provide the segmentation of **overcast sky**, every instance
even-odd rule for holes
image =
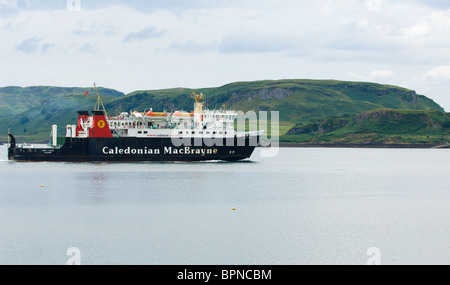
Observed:
[[[26,86],[43,85],[88,87],[95,83],[127,93],[137,90],[179,87],[195,88],[220,86],[232,82],[271,79],[330,79],[374,82],[397,85],[415,90],[420,94],[429,96],[450,112],[450,0],[323,0],[315,1],[291,0],[187,0],[141,1],[101,0],[0,0],[0,86]]]

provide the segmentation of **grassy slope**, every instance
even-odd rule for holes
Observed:
[[[439,105],[425,96],[418,95],[413,91],[401,87],[362,82],[347,82],[331,80],[280,80],[276,81],[268,80],[266,81],[244,82],[233,83],[216,88],[209,88],[193,90],[189,89],[173,89],[153,91],[137,91],[130,94],[125,98],[118,100],[130,108],[134,104],[143,100],[147,100],[147,106],[162,110],[169,110],[175,106],[179,106],[186,110],[192,110],[192,100],[188,95],[194,91],[198,93],[202,92],[207,95],[207,105],[211,108],[219,108],[225,104],[226,108],[245,111],[253,110],[280,111],[280,123],[279,134],[283,135],[298,123],[304,123],[314,119],[360,113],[369,110],[386,107],[395,109],[418,110],[434,110],[444,111]],[[265,89],[272,90],[280,88],[290,90],[292,94],[280,100],[273,98],[263,98],[254,92]],[[284,140],[298,141],[298,137],[284,137]],[[270,138],[270,122],[268,128]]]
[[[415,93],[408,89],[392,86],[361,82],[347,82],[328,80],[280,80],[274,81],[239,82],[230,84],[215,88],[196,89],[195,92],[202,92],[207,95],[209,107],[214,108],[221,107],[224,103],[227,108],[244,111],[255,110],[280,111],[281,121],[298,123],[307,121],[313,118],[323,118],[331,115],[356,114],[361,112],[378,108],[409,109],[417,110],[424,109],[436,109],[443,110],[440,106],[425,96],[417,95],[417,101],[413,103],[410,96]],[[188,95],[195,90],[185,89],[170,89],[154,91],[138,91],[131,93],[127,97],[138,96],[141,101],[144,97],[149,102],[156,100],[155,108],[171,107],[163,102],[172,102],[181,108],[192,109],[192,102]],[[272,90],[277,88],[290,90],[293,94],[280,100],[273,98],[263,98],[251,93],[264,89]]]
[[[279,111],[280,117],[280,135],[284,134],[292,127],[299,123],[305,123],[310,120],[321,119],[332,116],[352,115],[379,108],[386,108],[412,110],[425,110],[434,109],[443,111],[440,106],[425,96],[416,95],[414,91],[399,87],[362,82],[348,82],[329,80],[267,80],[251,82],[237,82],[214,88],[189,89],[183,88],[160,90],[150,90],[136,91],[125,96],[115,90],[99,89],[109,115],[116,115],[124,111],[143,111],[152,108],[157,111],[182,109],[188,111],[194,110],[193,99],[189,96],[193,92],[206,94],[206,107],[213,109],[224,106],[228,109],[240,110],[246,112],[250,110],[259,111]],[[31,141],[40,141],[48,139],[51,124],[57,124],[62,132],[65,125],[76,123],[77,110],[89,110],[93,108],[96,98],[94,89],[90,89],[87,97],[83,97],[86,88],[33,87],[29,88],[9,87],[0,89],[0,109],[4,111],[0,117],[0,127],[6,131],[9,126],[14,134],[21,138]],[[2,135],[0,140],[5,140],[6,136]],[[299,141],[296,135],[292,140]]]
[[[95,96],[96,92],[94,88],[66,87],[39,86],[33,87],[28,87],[24,88],[11,86],[12,87],[6,87],[0,88],[0,117],[7,117],[13,115],[18,115],[44,104],[54,98],[57,98],[65,96],[65,98],[76,97],[84,97],[85,92],[88,91],[89,96]],[[109,97],[124,97],[123,93],[111,89],[107,89],[99,87],[98,89],[102,96]]]
[[[0,101],[3,106],[6,105],[10,109],[9,113],[3,113],[0,117],[0,126],[3,131],[0,137],[0,141],[6,141],[6,135],[8,128],[20,141],[43,141],[48,140],[52,124],[58,124],[59,135],[64,135],[64,129],[67,124],[74,124],[77,120],[77,111],[82,110],[93,110],[97,99],[95,89],[91,88],[67,88],[42,86],[25,88],[15,87],[0,88]],[[102,95],[103,102],[106,103],[124,94],[114,90],[102,88],[97,88]],[[85,91],[88,91],[88,95],[84,96]]]
[[[307,123],[297,125],[281,138],[281,142],[348,144],[348,143],[363,144],[438,144],[450,141],[450,115],[444,112],[433,110],[424,111],[422,110],[405,110],[379,109],[371,111],[364,112],[355,116],[330,117],[323,120],[318,120]]]

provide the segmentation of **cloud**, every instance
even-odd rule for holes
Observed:
[[[125,0],[97,0],[95,1],[82,1],[81,6],[82,9],[104,9],[113,6],[125,6],[136,10],[143,13],[152,13],[158,10],[165,10],[176,11],[182,13],[188,10],[207,9],[218,7],[222,7],[232,5],[240,2],[236,0],[218,1],[192,0],[163,0],[165,1],[157,0],[135,0],[131,1]]]
[[[414,85],[423,86],[445,81],[446,67],[437,68],[442,64],[450,62],[450,8],[449,1],[433,0],[338,0],[307,1],[303,0],[223,0],[213,1],[199,0],[137,1],[113,0],[79,1],[81,11],[73,12],[67,8],[67,0],[0,0],[0,11],[15,11],[0,16],[0,36],[3,40],[0,51],[5,72],[0,74],[5,84],[29,85],[28,80],[35,82],[50,79],[72,85],[86,77],[103,77],[98,80],[113,88],[132,91],[136,88],[172,87],[182,85],[212,86],[218,82],[225,84],[237,80],[249,80],[265,78],[330,78],[341,79],[347,74],[356,79],[402,84],[415,76]],[[216,68],[186,76],[186,66],[209,66],[212,62]],[[122,81],[124,66],[130,66],[130,80]],[[34,60],[20,60],[20,54],[26,54]],[[88,72],[84,67],[86,63],[94,61],[102,64],[91,64]],[[139,71],[134,68],[140,64],[145,67]],[[154,81],[148,81],[149,74]],[[40,70],[32,74],[31,70]]]
[[[219,49],[220,43],[216,41],[214,41],[207,43],[202,43],[192,40],[190,40],[186,42],[175,42],[171,44],[168,48],[159,49],[157,50],[161,52],[168,51],[176,51],[181,53],[182,54],[196,54],[210,52],[215,52]]]
[[[90,43],[87,43],[85,44],[79,48],[78,49],[79,52],[92,53],[98,52],[98,49]]]
[[[0,9],[8,9],[17,8],[17,0],[0,0]]]
[[[41,39],[37,38],[30,38],[25,40],[24,40],[16,46],[16,50],[24,53],[29,54],[33,53],[39,50],[41,45]]]
[[[89,25],[78,24],[76,29],[72,31],[73,34],[79,36],[89,36],[102,34],[105,35],[116,35],[116,28],[113,26],[109,24],[101,23],[92,23]]]
[[[372,70],[368,75],[364,75],[353,72],[348,73],[345,78],[347,80],[363,81],[374,82],[382,83],[384,84],[389,82],[393,79],[395,78],[395,74],[393,71],[389,70]]]
[[[54,44],[44,43],[43,45],[42,43],[41,49],[41,53],[44,54],[49,50],[53,48],[54,47],[56,46]]]
[[[409,86],[409,88],[413,88],[419,91],[419,93],[424,94],[434,99],[439,104],[448,112],[450,109],[450,65],[440,65],[427,70],[424,73],[420,74],[405,82],[404,85]]]
[[[219,52],[227,54],[246,53],[257,53],[280,52],[285,52],[302,47],[301,43],[295,43],[295,37],[290,38],[268,32],[260,31],[243,31],[227,34],[222,40],[219,46]]]
[[[449,9],[450,7],[450,1],[448,0],[416,0],[416,2],[422,5],[430,7],[437,9]]]
[[[47,51],[55,46],[54,44],[44,43],[42,43],[42,39],[35,37],[31,38],[29,38],[24,40],[15,46],[15,50],[19,51],[26,54],[39,53],[45,54]]]
[[[370,81],[374,81],[376,82],[381,80],[382,81],[389,80],[387,79],[392,79],[395,75],[396,74],[392,71],[388,70],[375,70],[370,73],[368,78],[369,78]]]
[[[15,13],[17,10],[17,0],[0,0],[0,15],[9,15]]]
[[[450,80],[450,65],[443,65],[434,68],[415,78],[414,80],[418,81],[422,81],[424,82],[432,80]]]
[[[61,9],[65,9],[67,5],[68,0],[17,0],[17,8],[23,10],[46,10]]]
[[[133,33],[130,33],[125,37],[124,42],[129,42],[137,40],[140,41],[148,39],[161,37],[164,33],[163,31],[157,31],[157,28],[152,26],[153,27],[148,27],[138,32]]]
[[[430,26],[425,22],[419,22],[413,26],[406,29],[405,30],[405,35],[409,36],[410,37],[415,38],[427,36],[430,32]]]

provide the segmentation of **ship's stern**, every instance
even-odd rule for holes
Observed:
[[[10,139],[8,146],[8,160],[14,160],[14,154],[16,147],[16,141],[14,136],[10,134],[8,134]]]

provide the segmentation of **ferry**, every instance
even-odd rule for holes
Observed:
[[[241,131],[235,130],[235,123],[238,115],[236,111],[222,109],[216,110],[209,110],[204,108],[204,95],[195,93],[191,95],[195,100],[193,112],[185,112],[181,110],[168,112],[156,112],[150,108],[143,112],[136,111],[124,112],[117,116],[108,116],[96,87],[98,98],[93,111],[78,111],[78,124],[65,126],[65,138],[58,138],[58,125],[52,125],[50,140],[47,144],[18,144],[13,134],[9,134],[8,153],[8,159],[14,161],[88,162],[123,162],[168,161],[238,161],[250,158],[264,131]]]

